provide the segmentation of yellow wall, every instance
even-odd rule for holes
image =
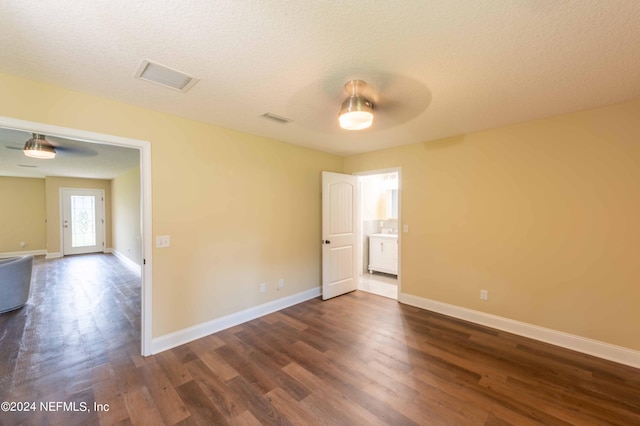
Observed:
[[[49,255],[54,254],[62,254],[62,249],[60,243],[60,188],[67,188],[97,189],[104,190],[105,196],[104,204],[105,212],[105,248],[112,248],[111,227],[111,188],[110,180],[92,179],[84,179],[64,177],[45,177],[46,194],[47,236],[47,251]]]
[[[122,174],[111,181],[112,219],[113,250],[125,256],[137,264],[142,266],[142,248],[140,192],[140,169],[137,167]]]
[[[0,253],[13,253],[23,251],[31,251],[44,250],[46,246],[45,201],[45,179],[10,177],[0,177]],[[20,242],[26,243],[26,247],[21,247]]]
[[[630,348],[640,350],[640,160],[640,100],[618,105],[495,129],[452,138],[348,157],[344,160],[346,173],[402,166],[402,223],[409,226],[409,233],[402,234],[402,290],[409,294],[501,316]],[[480,288],[489,290],[489,301],[479,299]]]
[[[341,171],[344,160],[340,157],[129,105],[7,75],[0,74],[0,115],[61,126],[150,141],[152,146],[153,235],[171,235],[171,248],[153,249],[153,337],[169,333],[279,298],[317,287],[320,283],[320,174],[322,170]],[[285,278],[285,287],[277,292],[276,285],[279,278]],[[267,283],[267,293],[258,293],[258,284]]]
[[[411,231],[402,235],[402,285],[406,293],[640,350],[640,290],[640,269],[636,266],[640,251],[640,169],[637,162],[640,157],[640,101],[485,131],[443,140],[343,158],[48,85],[0,74],[0,115],[73,128],[152,141],[153,235],[171,235],[171,248],[153,249],[153,333],[156,337],[317,286],[320,280],[320,170],[353,172],[402,166],[402,221]],[[479,301],[479,289],[489,289],[489,301]],[[267,294],[257,293],[259,282],[267,282]],[[278,278],[285,278],[285,289],[275,289]]]

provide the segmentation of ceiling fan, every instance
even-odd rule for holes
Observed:
[[[54,159],[58,153],[63,154],[71,154],[78,156],[87,157],[97,155],[97,152],[88,148],[78,146],[74,146],[72,141],[56,138],[48,137],[42,134],[36,133],[32,133],[32,137],[26,141],[23,147],[8,145],[4,146],[8,149],[23,151],[25,156],[37,159]]]
[[[361,80],[351,80],[345,84],[345,91],[350,95],[343,103],[339,115],[339,123],[342,128],[348,130],[361,130],[370,127],[373,122],[374,115],[373,114],[374,104],[362,93],[367,84]]]
[[[287,105],[287,111],[298,125],[327,134],[348,134],[355,140],[366,138],[368,134],[397,126],[412,120],[424,112],[431,103],[432,96],[429,88],[416,79],[408,76],[361,70],[347,70],[314,81],[295,93]]]

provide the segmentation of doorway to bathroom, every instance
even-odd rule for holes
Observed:
[[[397,300],[400,293],[400,246],[399,241],[400,217],[400,169],[387,169],[362,173],[358,175],[359,197],[360,249],[361,253],[358,257],[358,270],[359,276],[358,289]]]

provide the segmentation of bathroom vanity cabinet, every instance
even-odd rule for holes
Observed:
[[[394,234],[371,234],[369,237],[369,264],[368,268],[369,272],[376,271],[396,275],[398,274],[398,235]]]

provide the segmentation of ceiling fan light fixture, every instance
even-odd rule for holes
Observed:
[[[45,139],[44,135],[38,134],[32,134],[32,138],[27,141],[23,149],[24,154],[29,157],[39,159],[51,159],[55,158],[56,154],[55,148]]]
[[[363,109],[357,109],[347,110],[343,109],[340,114],[339,119],[340,126],[344,129],[349,130],[360,130],[368,128],[372,125],[373,119],[373,114],[371,110]]]
[[[342,128],[348,130],[360,130],[368,128],[372,125],[373,119],[373,103],[359,93],[366,85],[365,81],[357,80],[353,80],[345,83],[345,89],[350,95],[343,103],[339,115],[339,123]]]

